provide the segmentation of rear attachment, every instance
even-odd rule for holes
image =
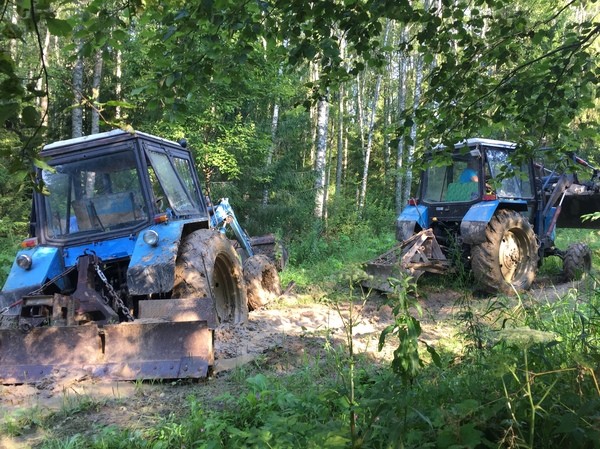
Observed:
[[[390,293],[393,292],[388,279],[393,278],[398,278],[401,274],[413,276],[415,282],[424,272],[443,274],[449,270],[450,264],[444,255],[431,229],[425,229],[399,244],[366,264],[365,271],[370,277],[362,282],[363,287]]]

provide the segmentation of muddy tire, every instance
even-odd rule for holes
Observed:
[[[246,290],[249,310],[256,310],[266,305],[281,295],[281,289],[279,276],[276,267],[266,255],[259,254],[251,257],[246,260],[243,267],[244,279],[246,286]]]
[[[535,235],[527,219],[515,211],[503,209],[497,211],[488,224],[486,230],[486,238],[484,242],[473,246],[471,250],[471,265],[473,273],[479,287],[490,293],[497,293],[514,294],[515,290],[522,291],[530,287],[536,275],[538,258],[538,248]]]
[[[184,237],[179,249],[176,265],[173,297],[181,298],[206,297],[214,296],[217,319],[219,323],[225,323],[238,324],[246,321],[248,316],[248,308],[241,264],[238,256],[231,242],[222,233],[212,230],[203,229],[195,231]]]
[[[592,254],[590,248],[584,243],[579,242],[570,245],[565,252],[565,255],[563,261],[563,276],[568,281],[578,280],[584,277],[588,273],[590,272],[592,264]]]

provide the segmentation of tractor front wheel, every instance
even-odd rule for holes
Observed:
[[[174,289],[172,296],[182,298],[193,298],[212,297],[214,301],[218,322],[223,323],[238,324],[246,321],[248,317],[248,309],[242,269],[238,255],[230,241],[221,232],[205,229],[201,229],[188,234],[181,243],[176,264]]]
[[[254,310],[258,309],[264,306],[281,295],[281,289],[279,276],[276,267],[267,256],[258,254],[249,258],[244,262],[243,269],[249,309]]]
[[[563,261],[563,275],[567,281],[579,280],[580,279],[590,272],[592,264],[592,255],[589,246],[583,243],[579,242],[570,245],[565,252],[565,255]]]
[[[516,211],[502,209],[497,211],[488,224],[486,230],[485,242],[473,246],[471,252],[471,265],[474,276],[480,287],[491,293],[499,292],[509,294],[528,289],[531,285],[536,275],[538,258],[536,237],[528,220]]]

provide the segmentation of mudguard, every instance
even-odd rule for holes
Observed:
[[[130,295],[145,295],[168,292],[173,289],[175,278],[175,265],[185,221],[176,221],[152,226],[138,235],[127,272],[127,282]],[[159,241],[156,246],[151,246],[143,240],[143,234],[149,230],[153,230],[158,233]]]
[[[37,289],[45,282],[63,272],[63,263],[59,248],[43,247],[34,247],[20,250],[17,254],[3,288],[0,300],[0,308],[8,306],[27,294]],[[25,270],[17,265],[16,260],[22,254],[29,256],[32,260],[32,264],[30,270]],[[64,279],[59,279],[55,282],[63,289]],[[19,307],[15,307],[10,313],[18,313]]]
[[[416,225],[419,225],[421,229],[425,229],[429,227],[429,219],[428,208],[423,205],[407,205],[398,217],[396,225],[396,237],[398,241],[404,241],[411,237],[415,232]]]
[[[491,201],[484,201],[473,205],[467,212],[461,221],[460,230],[461,236],[465,244],[479,244],[485,242],[485,232],[487,225],[500,205],[514,210],[521,211],[527,210],[527,202],[524,200],[493,200]]]

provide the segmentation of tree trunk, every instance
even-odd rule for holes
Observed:
[[[415,81],[413,101],[413,123],[411,127],[410,136],[412,141],[408,148],[408,153],[406,156],[406,171],[404,181],[403,194],[402,196],[404,204],[410,197],[413,174],[414,152],[416,147],[417,131],[417,122],[415,113],[419,105],[420,100],[423,75],[423,60],[421,54],[416,54],[415,71]]]
[[[403,135],[398,138],[396,165],[395,190],[395,198],[396,214],[399,215],[406,201],[403,195],[403,182],[404,176],[403,172],[405,155],[405,141]],[[408,55],[403,48],[399,54],[398,106],[398,111],[400,115],[406,109],[407,84],[407,61]],[[406,28],[402,28],[400,36],[400,44],[403,45],[408,41],[408,32]],[[404,123],[400,122],[397,126],[403,127]]]
[[[336,184],[335,189],[336,197],[341,195],[344,164],[344,125],[345,103],[345,89],[343,83],[339,89],[338,117],[337,142],[336,174]]]
[[[362,211],[364,207],[366,199],[367,183],[369,172],[369,167],[373,141],[373,137],[375,126],[377,106],[378,102],[382,78],[382,74],[377,74],[376,83],[371,106],[366,146],[364,153],[364,161],[359,200],[359,211]],[[384,36],[383,42],[384,48],[387,44],[387,40],[390,26],[390,21],[387,21]]]
[[[276,103],[273,108],[273,111],[271,125],[271,144],[267,153],[266,161],[266,165],[267,169],[271,166],[273,157],[276,147],[277,143],[276,138],[278,125],[279,115],[279,105]],[[265,206],[269,203],[268,202],[269,191],[266,187],[263,191],[263,196],[262,205]]]
[[[96,52],[92,84],[92,97],[91,126],[91,134],[99,133],[99,129],[100,115],[98,105],[102,75],[103,63],[103,52],[101,49]]]
[[[73,103],[73,107],[71,116],[72,126],[72,137],[75,138],[83,136],[83,111],[81,103],[82,103],[83,77],[83,61],[81,53],[83,44],[80,41],[77,46],[77,57],[75,65],[73,68],[72,79]]]
[[[337,144],[336,175],[336,184],[335,188],[336,198],[341,196],[343,176],[345,169],[345,144],[345,130],[344,126],[346,109],[346,93],[345,84],[341,82],[339,89],[338,115]],[[340,57],[343,62],[346,57],[346,41],[343,35],[340,38]],[[345,68],[346,63],[343,63]]]
[[[48,103],[49,87],[47,82],[47,78],[43,75],[43,76],[39,78],[37,85],[37,89],[41,91],[45,91],[45,95],[41,96],[39,100],[40,111],[42,119],[42,125],[48,128]],[[41,62],[44,67],[48,68],[48,59],[51,37],[49,32],[47,31],[45,36],[43,49],[41,57]],[[44,70],[43,73],[47,73]]]
[[[120,49],[116,53],[116,65],[115,72],[116,84],[115,89],[116,99],[121,102],[122,98],[122,53]],[[119,105],[115,109],[115,117],[117,120],[121,119],[121,109]]]
[[[356,82],[356,107],[358,118],[358,126],[360,135],[361,147],[364,157],[365,148],[364,125],[364,114],[362,102],[363,90],[362,86],[363,84],[362,78],[359,73]]]
[[[329,104],[327,96],[324,96],[319,99],[317,109],[317,136],[315,162],[315,205],[314,214],[316,218],[321,219],[324,217],[326,178],[326,164],[328,123],[329,115]]]
[[[402,195],[404,203],[409,197],[410,199],[413,174],[413,168],[414,156],[417,140],[417,123],[416,112],[419,106],[421,96],[421,92],[423,80],[423,56],[418,52],[415,56],[415,80],[413,100],[413,121],[410,132],[411,142],[408,149],[408,153],[406,159],[406,174],[404,180],[403,195]],[[430,6],[430,0],[424,0],[424,9],[429,12]]]

